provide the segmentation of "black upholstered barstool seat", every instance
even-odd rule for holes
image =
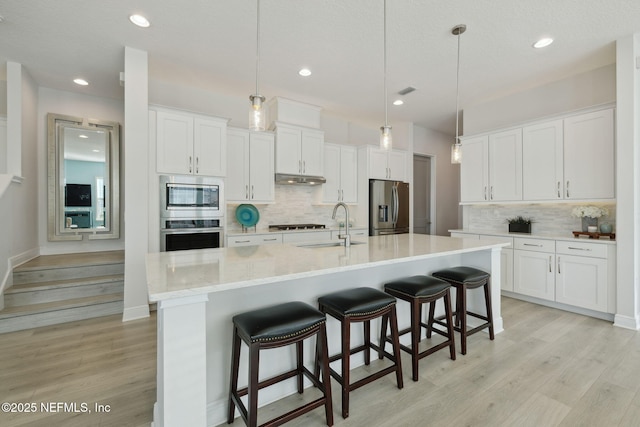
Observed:
[[[412,376],[414,381],[418,381],[418,361],[423,358],[440,350],[448,347],[451,359],[455,360],[456,356],[451,309],[450,292],[451,285],[447,282],[434,277],[422,275],[418,275],[395,280],[384,285],[385,292],[410,304],[411,326],[398,332],[400,336],[411,332],[411,347],[400,344],[400,348],[412,356]],[[419,352],[419,345],[423,326],[426,330],[426,335],[429,339],[434,332],[445,337],[445,341]],[[443,299],[445,315],[444,316],[445,322],[434,319],[435,306],[439,299]],[[429,319],[427,323],[422,321],[422,306],[425,302],[429,304]],[[445,330],[441,330],[432,326],[434,322],[447,328]]]
[[[233,317],[234,330],[233,341],[231,379],[229,398],[228,424],[233,422],[236,405],[248,427],[257,427],[258,390],[290,378],[297,377],[298,392],[303,394],[303,376],[307,377],[317,387],[322,391],[323,396],[260,425],[264,426],[277,426],[324,405],[327,425],[332,426],[333,420],[326,335],[326,315],[310,305],[300,302],[289,302],[240,314]],[[296,356],[297,366],[292,370],[259,382],[259,353],[261,349],[282,347],[296,343]],[[321,367],[323,381],[320,380],[317,368],[312,372],[303,365],[303,340],[315,335],[317,338],[316,365]],[[238,390],[238,376],[241,345],[243,340],[249,348],[249,373],[248,386]],[[248,409],[241,400],[241,396],[248,396]]]
[[[461,338],[461,353],[466,355],[466,341],[467,337],[488,327],[490,339],[494,340],[494,331],[490,284],[490,274],[486,272],[472,267],[464,266],[459,266],[432,272],[432,276],[446,281],[456,288],[455,330],[460,332]],[[468,311],[466,295],[468,289],[473,289],[483,287],[486,311],[486,315]],[[483,320],[483,323],[471,329],[467,329],[467,315]]]
[[[332,293],[322,296],[318,300],[320,310],[340,321],[341,325],[341,352],[328,358],[330,362],[341,360],[341,374],[329,367],[330,374],[341,384],[342,396],[342,416],[346,419],[349,415],[349,392],[395,371],[397,386],[401,390],[403,384],[396,312],[396,298],[377,289],[362,287]],[[373,348],[381,360],[385,357],[391,361],[392,365],[371,374],[353,383],[350,382],[350,356],[363,351],[366,366],[370,364],[370,352]],[[384,350],[385,341],[381,340],[379,346],[371,342],[370,335],[370,321],[381,316],[384,325],[389,324],[391,328],[391,340],[394,354],[389,353]],[[350,340],[351,323],[362,322],[364,326],[364,344],[352,348]],[[386,335],[386,328],[381,330],[381,337]]]

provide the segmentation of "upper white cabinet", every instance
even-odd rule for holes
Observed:
[[[523,200],[555,200],[563,198],[564,181],[563,174],[563,120],[557,120],[550,122],[523,127]]]
[[[211,176],[226,176],[226,138],[227,120],[218,118],[193,115],[186,113],[167,111],[157,111],[156,138],[157,173],[206,175]]]
[[[615,161],[614,116],[612,108],[491,134],[463,139],[463,154],[461,168],[461,202],[473,202],[603,199],[615,198]]]
[[[522,136],[521,129],[516,129],[489,135],[467,139],[462,142],[463,146],[463,154],[461,168],[461,201],[466,202],[505,201],[522,200]]]
[[[276,122],[275,132],[276,134],[276,145],[275,164],[276,172],[287,174],[320,176],[323,174],[324,140],[324,132],[320,130],[301,127]]]
[[[406,151],[398,150],[383,150],[377,147],[371,146],[366,146],[368,166],[368,179],[379,179],[401,181],[406,181],[406,169],[407,155]]]
[[[357,203],[357,152],[356,147],[325,143],[324,148],[324,176],[327,182],[322,186],[323,194],[323,202],[328,202],[332,203],[341,201],[347,203]]]
[[[568,199],[603,199],[615,197],[615,184],[614,127],[613,110],[609,109],[566,118],[564,122],[564,179],[565,183],[564,196]]]
[[[269,132],[253,132],[243,129],[228,128],[228,171],[225,188],[227,200],[239,202],[249,201],[254,202],[271,202],[275,201],[274,166],[274,135]]]

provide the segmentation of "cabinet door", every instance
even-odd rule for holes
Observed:
[[[488,136],[483,136],[462,141],[462,159],[460,169],[461,191],[461,202],[471,202],[488,201]]]
[[[324,133],[321,131],[303,130],[301,134],[301,148],[302,174],[307,175],[322,176],[323,172],[323,161]]]
[[[489,199],[492,201],[511,201],[522,200],[522,129],[517,129],[498,133],[489,136]]]
[[[603,312],[607,312],[607,262],[605,259],[566,255],[557,255],[557,262],[556,287],[556,301],[572,305]]]
[[[337,202],[342,200],[341,184],[340,180],[341,164],[341,150],[340,146],[332,144],[324,144],[324,176],[326,180],[325,184],[322,185],[323,197],[323,202]]]
[[[613,110],[609,109],[568,118],[564,120],[564,164],[565,198],[570,199],[613,198],[615,194],[614,181],[614,133]]]
[[[548,253],[518,250],[514,250],[514,292],[539,298],[553,301],[555,298],[555,278],[554,267],[555,255]]]
[[[388,168],[388,151],[382,150],[375,148],[368,148],[369,166],[369,178],[374,179],[390,179]]]
[[[194,119],[194,162],[193,173],[200,175],[215,176],[226,176],[226,141],[227,135],[225,122],[200,118]]]
[[[341,197],[343,202],[350,203],[357,203],[358,199],[357,188],[357,151],[355,147],[350,147],[342,146],[340,152],[340,175]]]
[[[275,187],[274,148],[274,135],[267,133],[258,133],[251,133],[250,142],[250,151],[249,156],[250,172],[249,199],[255,202],[273,202],[275,199]]]
[[[389,179],[393,180],[402,181],[406,181],[406,154],[404,151],[392,150],[388,154]]]
[[[563,198],[564,190],[563,167],[563,120],[557,120],[551,122],[530,126],[523,128],[523,162],[522,166],[523,186],[523,200],[555,200]]]
[[[278,173],[297,174],[302,174],[301,145],[301,130],[282,126],[276,129],[277,146],[276,149],[276,161],[275,168]]]
[[[185,115],[176,114],[168,112],[160,111],[157,114],[157,166],[157,172],[161,173],[178,174],[189,174],[193,173],[193,118]]]
[[[225,190],[227,201],[244,201],[248,200],[249,194],[249,150],[250,146],[249,141],[249,132],[245,130],[235,129],[228,129],[227,136],[228,145],[227,152],[227,175],[225,183]]]

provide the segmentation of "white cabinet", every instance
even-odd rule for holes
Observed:
[[[157,112],[156,133],[157,173],[206,175],[210,176],[226,176],[226,136],[227,120],[218,118],[193,115],[185,113],[161,110]]]
[[[242,202],[246,201],[259,202],[273,202],[275,198],[274,172],[274,137],[272,133],[266,132],[252,132],[242,129],[229,128],[227,133],[228,145],[226,192],[227,201],[232,201]]]
[[[324,144],[324,176],[327,182],[322,186],[323,194],[323,202],[328,202],[332,203],[341,201],[347,203],[357,203],[357,151],[355,147],[332,144]]]
[[[368,179],[380,179],[406,182],[407,152],[402,150],[383,150],[379,148],[371,146],[366,146],[367,153]]]
[[[564,195],[566,199],[603,199],[615,197],[615,187],[614,172],[615,166],[614,143],[614,118],[612,109],[609,109],[566,118],[564,122]]]
[[[489,135],[467,139],[462,141],[461,186],[461,201],[466,202],[503,201],[513,201],[522,199],[522,136],[521,129],[516,129]]]
[[[306,128],[279,123],[276,123],[275,134],[276,132],[276,145],[275,164],[276,172],[280,173],[298,175],[321,176],[323,174],[324,140],[324,132],[319,130]]]
[[[555,297],[555,241],[550,240],[517,238],[514,241],[514,292],[547,300],[554,301]]]
[[[368,229],[364,228],[350,228],[349,232],[351,237],[351,241],[366,239],[368,236]],[[344,233],[344,227],[339,230],[331,230],[331,240],[340,240],[339,235]]]
[[[598,311],[606,312],[608,308],[608,275],[607,246],[582,242],[559,242],[557,244],[557,256],[556,291],[555,298],[557,302],[568,304]]]
[[[529,126],[523,128],[523,164],[522,168],[523,182],[523,200],[553,200],[562,199],[564,194],[563,161],[563,120],[556,120],[550,122]]]
[[[243,235],[227,236],[227,247],[236,247],[258,245],[273,244],[282,243],[282,233],[270,233],[266,234],[259,234]]]

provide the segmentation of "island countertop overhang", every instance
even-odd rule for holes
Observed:
[[[366,244],[354,245],[348,248],[340,247],[307,248],[299,247],[300,243],[197,250],[155,253],[147,254],[146,264],[149,301],[154,302],[262,285],[287,280],[311,277],[396,263],[493,249],[503,247],[506,243],[482,241],[416,234],[400,234],[359,239]]]

